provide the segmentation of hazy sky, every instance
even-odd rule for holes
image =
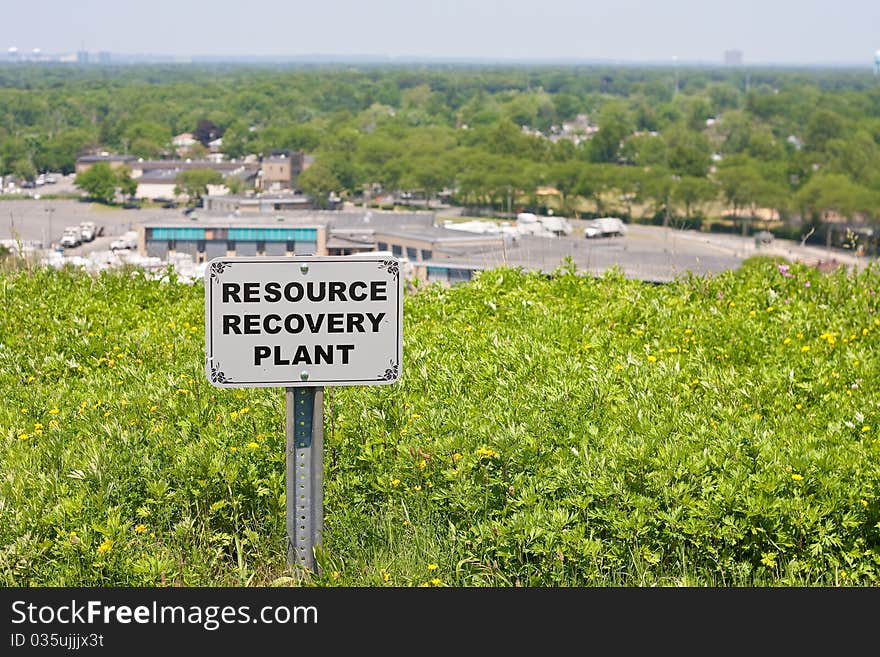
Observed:
[[[596,59],[632,62],[721,61],[725,49],[741,49],[745,63],[840,63],[870,66],[880,43],[880,0],[728,0],[724,3],[704,0],[666,0],[662,2],[623,0],[446,0],[442,2],[415,0],[149,0],[41,0],[35,2],[0,0],[0,48],[17,47],[23,52],[39,47],[47,54],[79,50],[176,55],[375,55],[397,57],[524,59]]]

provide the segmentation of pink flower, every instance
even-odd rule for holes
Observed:
[[[789,273],[789,265],[785,264],[779,264],[778,266],[778,270],[781,275],[785,277],[790,277],[793,275]]]
[[[811,285],[810,281],[805,281],[804,286],[805,288],[809,288]]]

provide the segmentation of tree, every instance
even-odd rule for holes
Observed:
[[[193,137],[204,146],[207,147],[209,143],[219,137],[223,134],[219,127],[214,122],[207,119],[200,119],[194,132],[193,133]]]
[[[560,209],[563,214],[570,216],[576,213],[577,208],[573,198],[579,194],[584,186],[582,181],[585,174],[585,164],[579,161],[573,160],[553,164],[548,171],[548,180],[559,193]]]
[[[19,177],[32,182],[35,178],[37,173],[34,165],[28,158],[22,158],[13,162],[11,166],[12,173]]]
[[[674,173],[684,176],[704,177],[707,173],[711,162],[711,148],[707,138],[702,133],[691,130],[680,124],[668,127],[664,135],[667,146],[668,166]]]
[[[661,168],[657,168],[646,171],[644,181],[643,194],[645,198],[653,201],[653,208],[655,216],[663,212],[663,226],[666,227],[669,225],[670,206],[672,191],[675,181],[671,172]]]
[[[340,183],[329,166],[321,162],[317,161],[300,173],[298,183],[303,192],[311,198],[314,204],[320,208],[327,208],[329,201],[329,194],[341,190]]]
[[[684,176],[679,179],[672,189],[672,200],[683,205],[685,210],[685,219],[690,220],[692,209],[697,208],[704,204],[714,200],[717,197],[718,189],[716,185],[707,179],[693,176]]]
[[[191,203],[196,203],[204,196],[208,194],[208,185],[219,185],[223,183],[223,175],[214,170],[210,169],[193,168],[189,170],[183,171],[177,175],[176,180],[175,194],[182,193],[187,195]]]
[[[127,167],[123,167],[117,171],[117,183],[121,191],[126,197],[131,198],[136,194],[139,182],[131,177],[131,171]]]
[[[99,162],[94,164],[86,170],[76,175],[74,183],[78,187],[85,191],[92,199],[108,204],[114,201],[118,184],[118,175],[107,162]]]
[[[617,163],[623,141],[633,132],[633,125],[628,113],[622,104],[614,102],[604,106],[598,114],[597,123],[600,130],[590,139],[590,158],[593,162],[602,163]]]

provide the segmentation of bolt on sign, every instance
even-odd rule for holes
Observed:
[[[205,283],[206,375],[215,387],[319,387],[327,385],[377,385],[394,383],[401,374],[403,290],[398,261],[384,256],[351,256],[241,257],[215,258],[207,266]]]

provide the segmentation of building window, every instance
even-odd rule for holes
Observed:
[[[412,247],[406,247],[406,250],[407,258],[413,261],[417,260],[417,254],[418,252],[416,248]]]
[[[398,245],[392,245],[391,249],[392,253],[395,257],[399,257],[402,256],[402,247]]]
[[[431,260],[432,258],[432,250],[423,249],[422,252],[422,260],[424,261]]]
[[[388,244],[384,242],[377,242],[377,250],[381,251],[385,251],[389,250],[388,248]]]

